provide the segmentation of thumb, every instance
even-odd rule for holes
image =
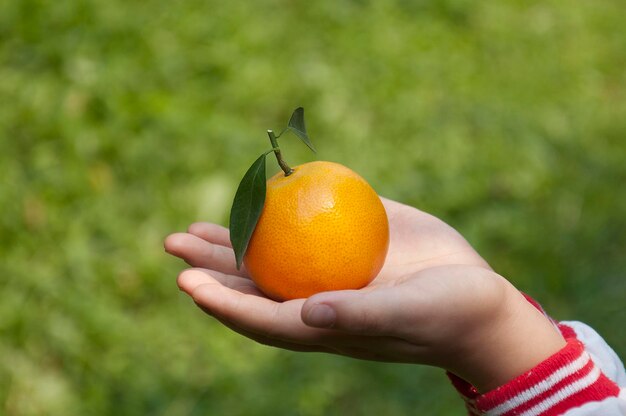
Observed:
[[[365,291],[361,290],[343,290],[317,294],[307,299],[302,308],[301,313],[302,321],[308,326],[320,328],[331,328],[356,334],[371,335],[383,335],[393,333],[395,328],[401,321],[399,316],[403,309],[396,294],[392,291],[382,290]]]

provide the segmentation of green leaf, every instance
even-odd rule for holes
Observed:
[[[265,158],[268,153],[263,153],[252,165],[245,174],[239,185],[235,195],[230,215],[230,238],[236,258],[237,270],[241,266],[248,244],[262,211],[265,202],[266,190]]]
[[[313,152],[316,152],[307,134],[306,129],[304,118],[304,109],[301,107],[299,107],[294,110],[288,123],[288,127],[287,128],[296,134]]]

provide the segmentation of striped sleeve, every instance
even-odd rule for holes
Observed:
[[[557,325],[567,342],[564,348],[532,369],[490,392],[481,395],[473,386],[453,375],[449,375],[454,386],[464,399],[469,415],[510,416],[516,415],[531,416],[554,416],[558,415],[575,416],[601,415],[606,416],[626,416],[626,374],[623,365],[615,353],[593,329],[579,322],[564,322]]]

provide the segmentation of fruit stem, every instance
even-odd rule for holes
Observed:
[[[274,153],[276,157],[278,164],[285,174],[286,177],[293,173],[293,169],[290,168],[282,158],[281,152],[278,145],[277,138],[272,130],[267,130],[268,135],[272,145]]]

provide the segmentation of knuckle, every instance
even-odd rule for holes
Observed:
[[[280,316],[280,304],[275,304],[271,306],[271,310],[268,314],[268,320],[264,326],[262,330],[262,336],[267,338],[276,339],[281,339],[282,334],[280,328],[279,322]]]
[[[377,315],[370,310],[366,308],[362,308],[358,314],[358,317],[354,321],[352,328],[354,331],[364,333],[369,332],[373,332],[377,330],[379,326],[379,320]]]

